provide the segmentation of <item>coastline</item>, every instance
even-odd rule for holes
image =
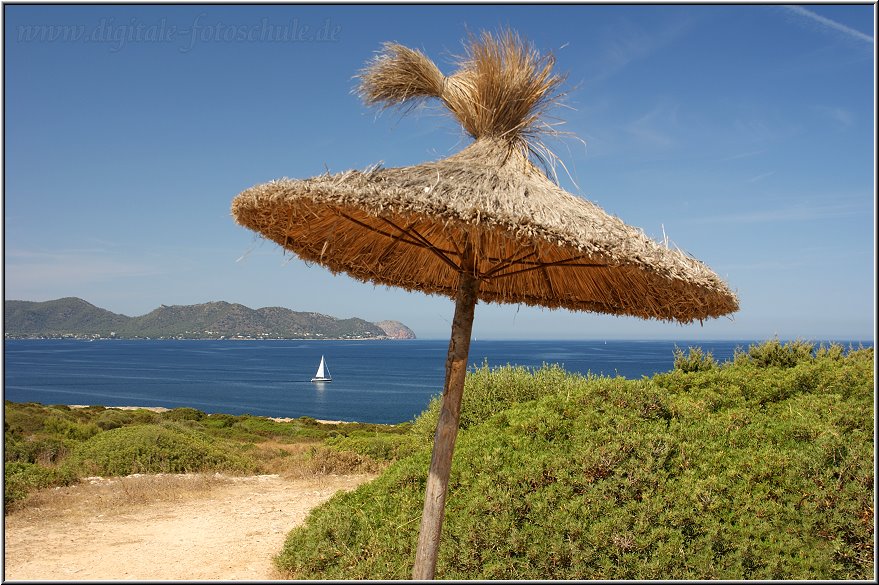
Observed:
[[[224,336],[216,337],[209,336],[195,337],[174,336],[164,337],[102,337],[65,335],[57,336],[6,335],[5,340],[28,341],[34,340],[41,341],[59,340],[92,342],[97,341],[292,341],[301,342],[350,341],[410,341],[417,340],[417,337],[408,338],[387,336],[365,337],[301,337],[246,337],[238,336],[228,337]]]
[[[305,343],[285,341],[229,343],[217,341],[193,341],[92,343],[76,341],[10,341],[5,348],[5,399],[19,403],[65,404],[191,407],[208,412],[265,417],[323,419],[330,421],[397,424],[417,418],[441,390],[444,378],[443,357],[449,341],[422,339],[403,344],[386,341]],[[568,372],[635,379],[674,369],[674,347],[686,350],[687,345],[701,347],[719,363],[733,359],[743,342],[706,343],[633,341],[476,341],[472,344],[470,362],[474,371],[487,363],[491,369],[511,364],[532,369],[555,363]],[[330,385],[309,383],[323,352],[335,379]]]
[[[122,410],[146,410],[159,413],[167,412],[173,409],[165,407],[131,406],[106,406],[103,408]],[[318,423],[331,425],[344,424],[358,424],[357,421],[327,420],[321,419],[313,419]],[[261,416],[260,418],[264,418],[278,422],[291,422],[299,419],[298,418],[288,417],[265,417]],[[66,406],[72,409],[79,409],[88,408],[93,405],[67,404]]]

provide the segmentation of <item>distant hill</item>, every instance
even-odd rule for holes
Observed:
[[[377,322],[375,324],[384,330],[387,337],[395,339],[415,339],[416,337],[413,331],[399,321],[386,320]]]
[[[27,336],[31,335],[50,336],[58,336],[68,333],[75,333],[89,335],[120,331],[132,318],[118,314],[97,307],[79,298],[68,297],[44,302],[18,301],[5,301],[4,310],[4,329],[8,336]]]
[[[113,313],[95,306],[79,298],[70,297],[44,302],[19,301],[15,300],[5,301],[4,314],[5,337],[9,338],[40,337],[184,338],[333,339],[414,339],[415,335],[407,326],[395,321],[381,321],[384,326],[357,318],[341,319],[313,312],[297,312],[281,307],[252,308],[223,301],[192,305],[162,306],[143,316],[133,317]]]

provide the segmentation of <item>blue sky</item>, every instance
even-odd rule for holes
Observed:
[[[218,300],[407,323],[422,338],[447,338],[453,309],[450,299],[363,284],[301,261],[235,224],[229,212],[232,197],[249,186],[284,176],[299,178],[371,165],[404,166],[448,156],[468,143],[461,130],[435,106],[403,115],[366,109],[352,93],[355,74],[386,40],[422,49],[448,74],[467,32],[509,26],[557,58],[557,70],[567,73],[568,107],[555,112],[579,139],[550,142],[571,173],[561,184],[660,241],[664,235],[719,273],[739,295],[742,309],[733,316],[690,326],[522,306],[479,304],[473,333],[477,338],[680,339],[844,338],[873,340],[875,324],[874,9],[873,5],[735,6],[558,5],[554,6],[214,6],[208,5],[94,6],[5,5],[5,115],[4,268],[6,299],[46,300],[75,295],[114,312],[139,316],[162,304],[189,304]],[[296,40],[271,40],[264,36],[296,30]]]

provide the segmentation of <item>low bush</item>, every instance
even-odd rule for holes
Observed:
[[[75,476],[66,470],[60,469],[48,468],[38,464],[18,461],[4,463],[4,505],[7,510],[27,497],[29,493],[35,490],[56,485],[68,485],[76,480]]]
[[[536,399],[546,395],[563,392],[577,384],[581,376],[568,373],[556,364],[547,364],[537,369],[508,365],[492,368],[486,363],[468,372],[463,393],[459,428],[464,429],[484,421],[495,413],[511,405]],[[422,439],[432,442],[438,419],[441,403],[440,396],[436,396],[430,402],[426,410],[417,417],[412,426],[411,432]]]
[[[188,407],[179,407],[177,408],[173,408],[162,414],[162,418],[166,420],[179,421],[201,421],[206,415],[205,413],[196,409]]]
[[[402,434],[373,431],[354,431],[346,436],[331,436],[324,442],[338,451],[348,451],[364,455],[378,461],[393,461],[409,455],[425,446],[424,441],[420,440],[412,433]]]
[[[711,352],[705,352],[699,347],[689,347],[686,355],[682,350],[676,347],[674,349],[674,359],[673,368],[686,373],[710,370],[718,366]]]
[[[873,350],[804,352],[805,345],[779,349],[772,345],[720,366],[686,372],[679,369],[644,380],[566,376],[535,400],[471,407],[485,417],[479,423],[471,417],[459,434],[451,476],[437,574],[444,579],[868,579],[873,576]],[[275,563],[288,577],[300,579],[405,579],[411,575],[430,453],[429,446],[391,465],[379,478],[314,510],[304,526],[293,529]],[[503,372],[498,378],[528,384],[527,378],[552,379],[558,374]],[[484,371],[473,374],[485,385],[495,380]],[[528,396],[528,390],[514,390],[507,395]]]
[[[35,433],[43,429],[47,417],[50,412],[45,406],[35,403],[15,403],[8,401],[4,401],[4,430],[18,435],[25,435]]]
[[[738,363],[750,363],[758,367],[775,367],[790,368],[802,362],[811,360],[816,349],[813,343],[801,340],[781,343],[777,338],[763,343],[749,346],[748,352],[737,351],[733,359]]]
[[[103,430],[108,430],[125,426],[140,424],[152,424],[161,421],[161,414],[144,409],[125,410],[113,409],[105,409],[95,415],[93,419],[95,424]]]
[[[42,466],[33,463],[14,461],[5,464],[4,498],[7,505],[22,499],[26,496],[29,491],[51,485],[53,478],[52,471]]]
[[[57,463],[67,456],[75,443],[60,437],[50,436],[43,434],[30,435],[24,438],[12,433],[6,433],[4,448],[4,462],[18,462],[36,464],[38,463],[47,466]]]
[[[218,429],[225,428],[231,428],[238,422],[239,417],[234,415],[221,413],[212,413],[201,419],[202,425],[208,428],[214,428]]]
[[[199,471],[249,472],[255,469],[253,462],[235,453],[227,446],[203,434],[172,423],[167,423],[163,426],[142,425],[120,428],[106,431],[80,444],[72,454],[70,463],[84,475],[116,476],[137,473],[181,473]]]
[[[327,434],[320,423],[311,424],[307,421],[300,419],[288,422],[279,422],[268,418],[245,415],[240,418],[235,428],[259,437],[285,438],[289,439],[302,438],[321,438]]]
[[[81,423],[61,418],[57,416],[52,416],[44,420],[43,429],[46,434],[58,436],[74,441],[84,441],[101,432],[101,428],[97,425],[93,423]]]

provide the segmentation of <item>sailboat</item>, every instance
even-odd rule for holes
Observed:
[[[311,380],[313,382],[328,382],[332,381],[332,378],[326,364],[323,354],[317,371],[315,375]]]

